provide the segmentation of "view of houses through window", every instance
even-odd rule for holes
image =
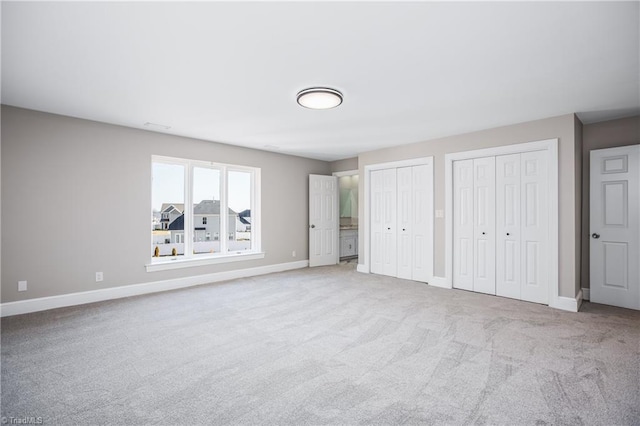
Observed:
[[[243,252],[252,250],[252,204],[254,180],[255,174],[253,169],[198,161],[163,157],[154,157],[152,171],[152,241],[151,254],[153,258],[188,257],[206,254],[219,254]]]

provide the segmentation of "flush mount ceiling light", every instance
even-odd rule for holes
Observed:
[[[334,89],[318,87],[301,90],[297,95],[297,100],[298,104],[306,108],[313,109],[330,109],[339,106],[343,100],[343,94]]]

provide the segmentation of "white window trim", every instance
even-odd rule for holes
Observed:
[[[254,167],[235,165],[198,160],[152,155],[151,160],[151,171],[154,163],[179,164],[184,166],[184,233],[185,255],[171,258],[157,258],[151,257],[149,263],[145,265],[146,271],[150,272],[182,268],[250,260],[261,259],[265,257],[265,253],[261,251],[261,196],[261,169]],[[228,238],[219,238],[221,253],[212,254],[187,255],[193,251],[193,236],[188,230],[193,228],[193,208],[192,191],[193,167],[215,168],[220,170],[221,199],[225,198],[225,207],[221,202],[220,230],[226,229],[229,234],[228,214],[221,214],[228,211],[227,196],[227,174],[232,171],[247,172],[252,174],[251,197],[252,232],[251,247],[250,251],[234,252],[228,252]],[[153,247],[153,239],[151,235],[151,247]],[[150,177],[153,179],[153,172]]]
[[[171,258],[168,260],[162,259],[146,265],[145,264],[146,272],[152,272],[201,266],[252,260],[262,259],[266,256],[264,252],[244,252],[240,253],[234,253],[223,255],[222,254],[212,255],[202,254],[197,257],[183,258]]]

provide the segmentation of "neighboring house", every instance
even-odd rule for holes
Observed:
[[[236,223],[236,228],[237,232],[251,232],[251,211],[247,209],[239,213],[238,214],[238,219]]]
[[[194,220],[193,226],[195,231],[195,242],[208,241],[220,241],[220,204],[219,200],[204,200],[194,206],[193,214]],[[171,232],[171,243],[183,243],[184,233],[184,215],[182,214],[169,224],[168,228]],[[228,221],[232,224],[238,222],[238,213],[228,208]],[[228,236],[228,240],[236,240],[236,230],[234,227]]]
[[[169,224],[168,229],[171,233],[170,242],[173,243],[184,243],[184,214],[182,214]]]
[[[164,230],[168,230],[171,223],[175,221],[178,217],[182,215],[184,211],[184,204],[164,203],[161,208],[160,227],[159,229]]]

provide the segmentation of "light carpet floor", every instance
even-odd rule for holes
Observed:
[[[7,418],[42,417],[44,424],[248,424],[379,424],[640,425],[640,312],[584,303],[580,313],[569,313],[534,304],[455,290],[445,290],[410,281],[357,273],[353,264],[300,270],[2,319],[1,414]]]

